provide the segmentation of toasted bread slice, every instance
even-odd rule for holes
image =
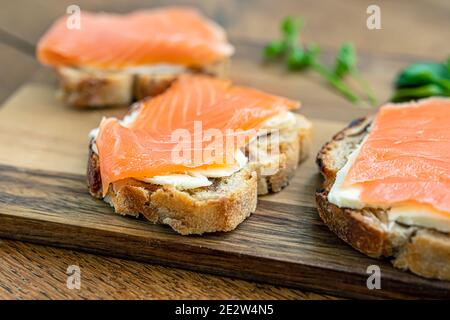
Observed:
[[[142,72],[137,70],[131,71],[114,71],[92,70],[69,67],[59,67],[56,70],[60,84],[61,92],[61,96],[64,102],[76,108],[94,108],[116,106],[127,106],[132,102],[148,96],[153,96],[161,93],[168,88],[177,77],[180,71],[173,71],[167,70],[163,72],[151,73]],[[188,68],[182,72],[202,73],[220,77],[227,77],[230,60],[226,59],[220,62],[200,68]]]
[[[239,171],[228,177],[220,178],[210,178],[214,183],[210,186],[184,190],[168,185],[157,185],[132,179],[126,179],[111,185],[107,194],[103,199],[113,207],[117,213],[124,215],[138,216],[142,214],[145,218],[154,223],[160,223],[169,225],[176,231],[183,235],[222,231],[231,231],[255,211],[258,194],[265,194],[281,190],[291,179],[299,162],[307,157],[311,138],[311,124],[304,116],[297,115],[297,127],[280,130],[279,159],[279,169],[275,174],[268,176],[261,174],[261,163],[251,162]],[[87,181],[90,193],[95,197],[102,199],[102,187],[98,156],[93,150],[91,141],[88,164]]]
[[[319,215],[327,226],[343,240],[361,252],[371,257],[378,258],[388,257],[395,267],[410,271],[423,277],[450,280],[450,234],[431,229],[418,226],[409,226],[394,222],[388,222],[388,216],[389,210],[366,208],[360,210],[338,207],[327,200],[328,193],[335,180],[336,174],[345,164],[350,153],[356,149],[368,132],[372,119],[368,117],[354,121],[347,127],[335,135],[332,140],[323,146],[317,157],[317,163],[324,178],[323,189],[316,192],[316,199]]]

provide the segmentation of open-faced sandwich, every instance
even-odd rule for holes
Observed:
[[[178,7],[138,11],[123,15],[116,14],[81,12],[78,25],[68,20],[68,16],[61,18],[55,22],[38,43],[37,56],[40,62],[55,68],[60,80],[63,99],[70,105],[82,108],[87,107],[98,107],[118,105],[127,105],[134,100],[162,93],[179,74],[192,72],[224,76],[227,70],[229,58],[235,49],[227,42],[225,31],[218,25],[204,17],[194,9]]]
[[[201,234],[206,232],[231,231],[255,210],[258,195],[278,191],[288,184],[299,162],[306,157],[310,138],[311,124],[306,118],[290,111],[299,107],[299,103],[253,89],[231,85],[229,81],[202,75],[186,74],[180,76],[163,94],[136,103],[122,120],[114,118],[104,118],[97,129],[91,131],[91,138],[87,173],[89,190],[92,195],[109,203],[119,214],[137,216],[141,214],[151,222],[166,224],[181,234]]]
[[[389,104],[382,106],[376,116],[354,121],[346,128],[335,135],[331,141],[324,146],[318,155],[317,162],[325,179],[323,189],[316,193],[316,198],[319,213],[325,224],[342,239],[360,251],[372,257],[387,257],[391,259],[395,267],[411,271],[425,277],[450,280],[450,98],[431,98],[420,101],[402,104]]]

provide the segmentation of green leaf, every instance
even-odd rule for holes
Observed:
[[[320,46],[314,43],[308,45],[305,55],[305,64],[309,66],[310,66],[317,62],[319,54],[320,54],[321,50]]]
[[[341,79],[350,74],[359,84],[362,88],[371,106],[375,106],[378,104],[377,100],[370,85],[361,77],[358,70],[357,65],[356,51],[352,43],[347,42],[342,45],[339,50],[336,56],[335,66],[334,71],[335,76]]]
[[[335,64],[334,72],[339,78],[343,78],[346,75],[350,73],[354,70],[356,70],[356,53],[353,44],[349,43],[344,43],[340,48],[337,54]]]
[[[333,87],[352,103],[356,104],[360,102],[360,97],[355,94],[345,83],[330,70],[326,67],[319,63],[314,63],[312,66],[321,76],[327,80],[329,84]]]
[[[395,87],[398,88],[411,87],[424,85],[429,84],[438,84],[442,79],[446,79],[450,80],[450,72],[445,64],[441,63],[436,63],[432,62],[428,63],[424,62],[425,63],[415,63],[408,66],[397,76],[395,83]]]
[[[296,18],[288,16],[282,22],[280,26],[282,34],[281,40],[273,41],[264,48],[263,54],[266,59],[269,59],[281,57],[280,61],[284,61],[290,70],[302,70],[311,68],[317,72],[328,81],[329,84],[349,100],[355,104],[361,102],[361,98],[348,87],[341,78],[349,73],[353,73],[354,76],[357,72],[356,65],[356,55],[354,47],[351,43],[344,43],[337,53],[335,69],[329,69],[320,62],[319,57],[321,49],[317,44],[311,44],[307,46],[302,45],[301,38],[301,30],[303,26],[303,20],[300,18]],[[368,84],[360,80],[372,105],[376,105],[376,101]]]
[[[450,96],[450,79],[440,79],[436,84],[440,86],[440,87],[444,89],[448,96],[449,94]]]
[[[275,40],[277,41],[273,41],[267,45],[264,49],[263,54],[266,59],[272,59],[280,56],[286,52],[286,47],[287,47],[284,41]]]
[[[300,32],[303,25],[303,20],[300,18],[286,17],[283,21],[281,25],[281,29],[283,34],[283,39],[288,49],[292,49],[296,47],[300,47]]]
[[[291,70],[298,70],[306,68],[311,66],[317,62],[317,59],[320,52],[320,47],[315,44],[310,44],[305,51],[298,47],[291,49],[287,62],[288,68]]]
[[[289,36],[298,35],[303,25],[303,20],[300,18],[296,18],[288,16],[289,17],[284,18],[281,25],[281,31],[282,31],[284,35]]]
[[[396,91],[391,99],[391,101],[395,102],[399,102],[419,99],[432,96],[450,96],[450,92],[446,92],[443,88],[438,85],[434,84],[429,84],[416,87],[408,87],[399,89]]]
[[[296,48],[291,49],[290,53],[289,53],[287,61],[287,65],[290,70],[298,70],[303,68],[306,67],[305,59],[306,59],[305,51],[298,47],[294,47]]]

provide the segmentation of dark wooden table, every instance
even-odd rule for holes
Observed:
[[[105,1],[95,0],[91,1],[76,1],[82,9],[124,12],[143,7],[179,3],[196,6],[227,29],[231,41],[237,48],[231,76],[235,81],[299,99],[303,102],[303,112],[306,116],[318,119],[348,121],[368,112],[351,105],[324,86],[321,80],[309,74],[302,76],[291,74],[275,88],[262,77],[253,77],[251,71],[260,60],[259,52],[266,42],[278,36],[278,23],[285,15],[301,15],[305,18],[304,40],[317,42],[322,46],[324,59],[328,62],[343,41],[352,41],[358,49],[359,66],[364,76],[373,86],[377,96],[383,102],[390,97],[392,80],[398,70],[410,62],[418,60],[443,60],[450,52],[448,38],[450,27],[450,2],[443,0],[413,1],[376,1],[381,8],[382,29],[369,31],[366,26],[366,8],[374,1],[274,1],[270,0],[186,1]],[[77,298],[148,299],[247,299],[330,299],[334,297],[285,288],[124,260],[0,239],[0,299],[54,299]],[[15,0],[2,3],[0,9],[0,59],[1,63],[0,88],[0,102],[4,101],[40,68],[34,57],[34,48],[40,36],[55,18],[65,13],[67,7],[73,1],[37,1]],[[82,268],[82,290],[68,290],[66,284],[66,267],[73,264]]]

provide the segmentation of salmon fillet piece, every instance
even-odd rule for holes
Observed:
[[[204,17],[197,11],[191,8],[175,7],[138,11],[124,15],[105,13],[93,13],[85,11],[80,12],[80,29],[69,29],[66,24],[68,16],[59,18],[38,43],[37,52],[38,59],[41,63],[55,67],[64,66],[85,67],[107,69],[113,70],[152,64],[174,64],[192,67],[199,67],[222,60],[228,57],[233,53],[234,49],[227,41],[224,30],[212,21]]]
[[[256,136],[264,121],[282,112],[299,107],[299,103],[280,97],[249,88],[234,86],[229,81],[202,75],[185,74],[181,76],[169,89],[159,96],[139,102],[138,114],[132,122],[125,124],[115,118],[104,118],[100,124],[96,145],[99,155],[103,192],[107,192],[110,183],[127,178],[144,178],[173,173],[182,173],[193,168],[209,169],[214,168],[228,168],[236,165],[235,152],[248,144],[250,140]],[[174,152],[180,145],[180,134],[187,135],[188,146],[182,150],[189,155],[181,160],[174,159]],[[198,136],[199,128],[204,136]],[[210,140],[204,137],[211,133]],[[214,138],[218,136],[222,139]]]
[[[442,98],[433,98],[406,104],[389,104],[382,107],[377,115],[367,139],[362,146],[344,181],[345,185],[358,185],[361,189],[361,201],[382,207],[387,207],[398,204],[423,204],[431,206],[436,210],[450,215],[450,99]]]

